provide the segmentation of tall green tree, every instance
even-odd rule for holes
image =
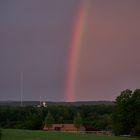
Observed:
[[[118,135],[123,134],[127,134],[136,135],[140,134],[140,124],[139,120],[140,116],[140,89],[136,89],[133,93],[131,90],[127,89],[127,90],[122,91],[120,95],[116,99],[116,103],[115,110],[113,115],[114,129],[116,134]]]
[[[54,119],[51,113],[49,111],[45,119],[45,125],[48,129],[49,131],[52,126],[54,122]]]
[[[130,114],[129,114],[131,107],[130,102],[132,94],[132,91],[128,89],[127,89],[123,91],[122,91],[120,95],[120,97],[119,95],[116,99],[116,107],[113,115],[114,119],[113,117],[114,121],[114,127],[115,133],[116,135],[125,134],[129,134],[131,129],[131,123],[129,117],[130,119]]]
[[[28,117],[27,115],[27,118],[24,125],[25,125],[25,128],[32,130],[38,130],[42,129],[43,126],[41,125],[43,124],[41,119],[40,115],[36,113],[32,113],[31,115],[30,113]]]
[[[133,135],[140,135],[140,89],[136,89],[133,94],[132,96],[131,103],[133,105],[132,108],[131,115],[133,119],[132,120],[133,127],[131,133]]]
[[[78,132],[79,130],[82,125],[82,120],[81,116],[79,112],[77,112],[77,115],[75,117],[73,122],[75,126],[77,129]]]

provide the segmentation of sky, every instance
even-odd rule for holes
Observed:
[[[23,100],[39,100],[41,95],[42,100],[55,101],[81,101],[114,100],[119,95],[122,90],[140,88],[140,54],[140,0],[23,0],[0,0],[0,100],[20,100],[21,82],[21,72],[23,75],[22,79],[23,93]],[[82,30],[79,48],[76,54],[77,55],[71,64],[75,64],[72,69],[76,66],[73,80],[70,81],[73,86],[73,93],[67,93],[67,87],[70,61],[70,51],[72,47],[72,39],[76,31],[75,27],[79,18],[78,15],[81,9],[82,5],[86,7],[84,11],[86,16],[83,18],[84,24],[81,29]],[[74,98],[70,98],[70,94],[74,94]],[[79,22],[79,26],[83,23]],[[69,94],[68,98],[65,97]]]

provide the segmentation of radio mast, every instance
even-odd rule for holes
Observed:
[[[23,104],[23,72],[20,72],[20,105],[22,108]]]

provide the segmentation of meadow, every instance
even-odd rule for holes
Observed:
[[[138,140],[135,138],[117,137],[113,136],[101,136],[92,134],[88,134],[72,133],[56,132],[49,132],[39,131],[25,130],[9,129],[3,129],[2,131],[3,135],[2,136],[2,140]]]

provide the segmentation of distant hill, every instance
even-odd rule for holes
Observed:
[[[73,106],[88,105],[98,105],[102,104],[107,105],[114,105],[114,102],[112,101],[84,101],[70,102],[55,102],[47,101],[47,105],[56,105],[69,106]],[[0,106],[20,106],[20,101],[0,101]],[[23,106],[35,106],[39,105],[39,101],[23,101]]]

